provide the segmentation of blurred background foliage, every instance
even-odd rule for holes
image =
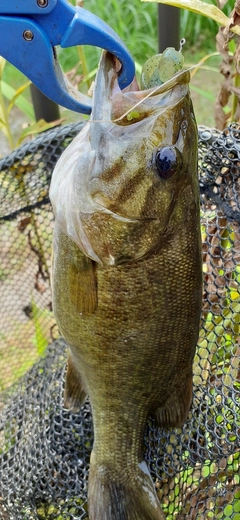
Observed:
[[[203,57],[207,57],[214,53],[214,55],[205,61],[195,75],[192,82],[192,95],[198,123],[214,127],[214,105],[221,80],[219,72],[220,56],[216,54],[216,35],[218,31],[218,24],[213,20],[181,8],[180,36],[186,38],[186,44],[184,48],[185,64],[190,66],[199,62]],[[84,0],[84,7],[100,17],[113,28],[127,45],[135,60],[137,73],[139,73],[144,62],[151,56],[158,52],[157,17],[157,3],[146,3],[139,0]],[[11,65],[0,57],[0,125],[1,137],[0,156],[7,154],[12,149],[20,145],[23,140],[52,126],[41,121],[36,124],[30,96],[29,82],[26,77]],[[60,64],[72,83],[82,91],[86,93],[94,78],[101,51],[95,47],[86,46],[64,49],[58,48],[58,53]],[[78,120],[85,117],[61,108],[61,117],[65,123]],[[234,5],[234,0],[229,0],[223,9],[224,13],[229,15]],[[78,0],[69,0],[75,6]]]

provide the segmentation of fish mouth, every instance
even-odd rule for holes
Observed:
[[[111,119],[112,105],[112,99],[114,95],[121,92],[120,88],[118,84],[118,76],[121,69],[121,65],[119,61],[110,53],[106,51],[103,51],[99,64],[96,79],[93,96],[93,107],[91,116],[90,120],[95,121],[102,121]]]
[[[156,105],[163,105],[171,103],[170,95],[171,91],[175,91],[175,101],[185,96],[189,88],[190,76],[189,70],[182,70],[177,73],[171,78],[159,86],[144,90],[140,90],[135,77],[130,86],[121,91],[117,80],[121,70],[121,64],[116,57],[107,51],[103,51],[99,64],[96,83],[93,96],[93,109],[91,119],[93,121],[111,121],[117,124],[129,125],[147,116]],[[132,117],[133,110],[135,113]]]

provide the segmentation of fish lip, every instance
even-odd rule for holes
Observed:
[[[117,59],[110,53],[106,51],[103,51],[99,64],[95,82],[94,90],[93,95],[93,106],[91,118],[93,121],[105,119],[111,119],[112,100],[113,96],[121,91],[118,82],[118,78],[120,70],[118,69],[119,63]]]
[[[188,69],[179,71],[171,78],[160,85],[149,89],[140,90],[131,90],[130,86],[122,90],[120,88],[118,82],[118,78],[120,74],[121,70],[121,64],[114,55],[107,51],[103,51],[99,64],[98,69],[97,75],[105,75],[105,80],[108,84],[107,91],[114,95],[119,92],[122,92],[123,95],[129,93],[129,91],[135,92],[139,94],[141,93],[147,95],[151,94],[156,95],[160,94],[169,90],[174,86],[178,84],[186,84],[190,83],[191,76],[190,75],[190,71]],[[95,88],[95,95],[98,97],[100,91],[101,97],[103,93],[101,89],[102,86],[100,81],[97,81]],[[111,80],[106,81],[106,77],[110,72],[111,76]]]

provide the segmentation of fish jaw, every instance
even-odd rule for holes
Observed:
[[[106,122],[111,121],[112,107],[112,100],[114,95],[121,92],[118,83],[118,78],[119,62],[113,55],[108,52],[104,51],[100,60],[96,80],[94,84],[93,99],[93,106],[91,116],[91,121]]]

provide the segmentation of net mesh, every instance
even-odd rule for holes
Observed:
[[[64,149],[81,128],[82,123],[52,130],[18,149],[0,161],[0,455],[0,520],[60,520],[87,519],[87,484],[89,461],[93,438],[91,410],[88,401],[77,415],[63,408],[63,393],[67,346],[59,336],[51,308],[50,275],[53,216],[48,197],[48,190],[53,167]],[[154,419],[150,418],[145,437],[145,455],[167,520],[204,520],[209,519],[240,520],[240,371],[239,366],[240,342],[240,125],[233,124],[222,133],[199,126],[199,164],[201,199],[204,286],[202,319],[194,365],[194,395],[192,408],[183,429],[167,431],[156,426]]]

